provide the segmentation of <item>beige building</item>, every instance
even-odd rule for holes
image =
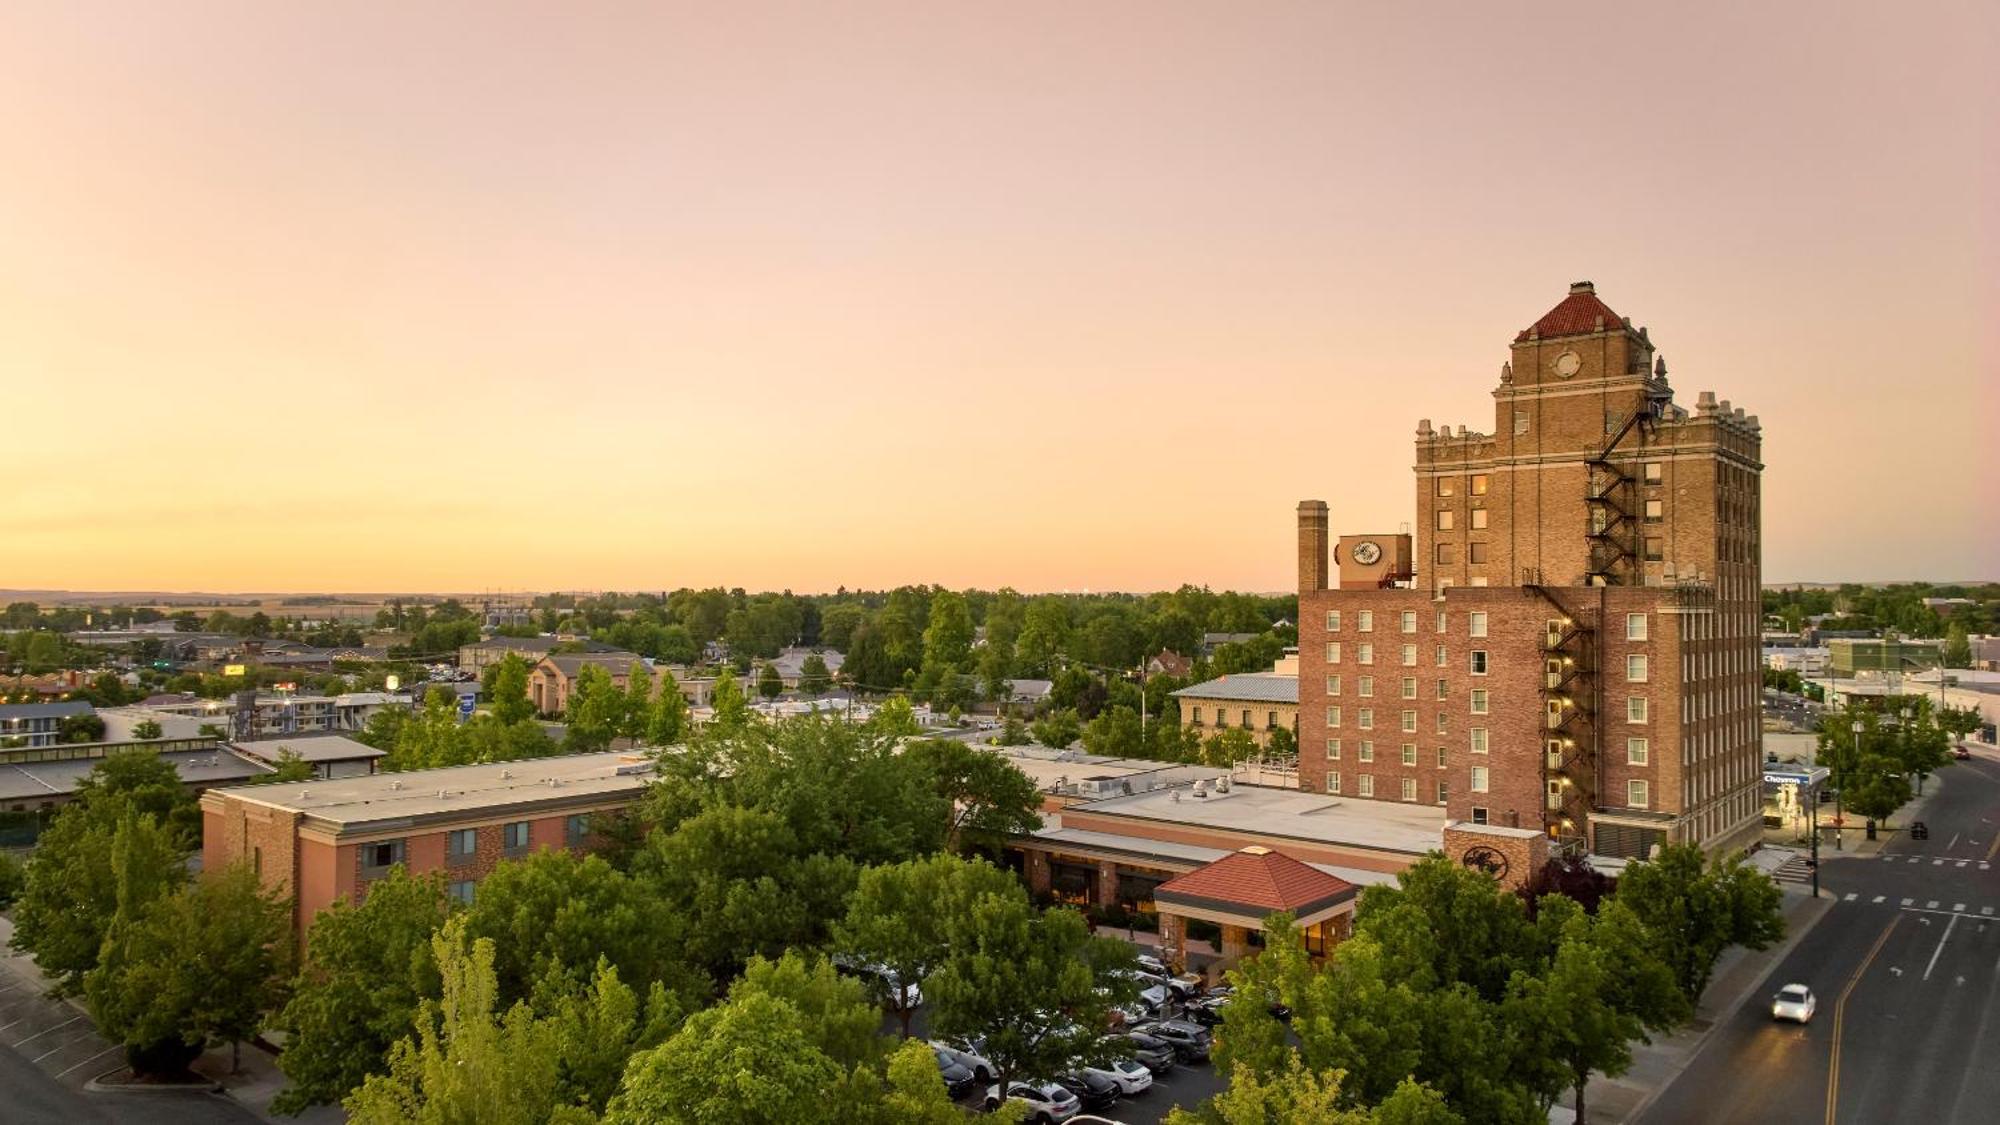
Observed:
[[[1248,730],[1261,746],[1268,743],[1271,730],[1282,728],[1298,734],[1299,675],[1297,654],[1289,654],[1275,663],[1272,673],[1233,673],[1172,692],[1179,705],[1182,726],[1205,738],[1228,729]]]
[[[1299,505],[1301,785],[1334,795],[1441,806],[1454,821],[1542,831],[1563,848],[1640,857],[1656,842],[1689,839],[1717,849],[1754,839],[1760,816],[1760,423],[1704,391],[1692,412],[1677,405],[1648,333],[1611,311],[1587,282],[1515,339],[1496,388],[1493,433],[1419,423],[1416,443],[1417,533],[1330,536],[1327,505],[1315,500]]]

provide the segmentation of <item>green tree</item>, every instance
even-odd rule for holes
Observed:
[[[1217,732],[1201,744],[1200,759],[1203,764],[1218,767],[1227,767],[1257,756],[1261,749],[1253,736],[1243,728],[1230,728]]]
[[[1039,814],[1041,795],[1033,780],[1000,755],[956,739],[930,739],[910,743],[903,751],[904,760],[930,774],[935,791],[948,810],[949,821],[945,837],[947,846],[955,850],[974,848],[996,853],[1009,838],[1031,832],[1042,826]]]
[[[760,697],[767,700],[775,699],[783,693],[784,687],[781,675],[773,664],[767,661],[759,667],[757,682],[757,690]]]
[[[1740,853],[1719,857],[1706,864],[1698,845],[1669,843],[1654,860],[1629,865],[1619,882],[1615,901],[1630,909],[1652,934],[1654,954],[1668,968],[1691,1009],[1698,1003],[1722,951],[1734,944],[1761,951],[1784,937],[1780,891],[1771,879],[1745,863]]]
[[[163,737],[163,729],[160,723],[154,720],[146,719],[133,725],[132,734],[135,739],[142,741],[148,741],[157,740]]]
[[[265,784],[296,783],[310,781],[316,776],[312,765],[289,746],[281,747],[274,763],[273,772],[250,780],[247,784]]]
[[[437,995],[440,985],[431,938],[449,914],[442,872],[412,878],[399,866],[371,884],[366,899],[358,906],[340,898],[315,918],[307,942],[308,957],[292,984],[291,997],[273,1022],[287,1037],[277,1063],[292,1084],[273,1101],[274,1112],[293,1115],[312,1105],[335,1102],[383,1068],[390,1047],[410,1029],[421,998]]]
[[[921,733],[921,729],[908,698],[902,695],[893,695],[878,705],[868,722],[869,729],[885,738],[911,738]]]
[[[564,751],[573,754],[605,751],[624,726],[628,699],[619,689],[608,670],[600,664],[584,664],[579,669],[568,704]]]
[[[799,689],[803,693],[809,695],[823,694],[831,688],[832,678],[824,658],[819,653],[811,653],[802,660]]]
[[[101,796],[67,806],[40,838],[37,849],[27,863],[23,887],[14,908],[11,946],[33,956],[42,972],[52,978],[54,995],[74,994],[83,987],[86,975],[97,968],[105,942],[118,919],[136,920],[150,903],[169,894],[188,878],[182,842],[155,817],[140,811],[134,803]]]
[[[753,717],[746,698],[731,671],[725,667],[719,672],[711,691],[712,722],[726,728],[740,728],[750,723]]]
[[[0,911],[9,908],[19,896],[25,884],[26,875],[22,864],[9,854],[0,851]]]
[[[64,717],[59,723],[59,737],[62,742],[68,744],[90,743],[102,741],[105,736],[106,728],[103,719],[93,713],[83,713]]]
[[[141,1073],[177,1074],[209,1045],[254,1037],[261,1029],[265,1014],[279,1004],[288,975],[291,947],[289,899],[264,890],[250,867],[238,865],[205,873],[196,884],[144,902],[143,893],[122,901],[95,968],[84,977],[84,991],[100,1032],[125,1045],[128,1064]]]
[[[197,802],[185,787],[176,768],[150,747],[117,751],[101,759],[77,784],[68,808],[80,806],[105,814],[108,820],[116,820],[117,809],[127,805],[160,821],[181,848],[191,850],[199,844],[202,817]]]
[[[888,997],[900,1017],[904,1037],[909,1035],[914,1005],[909,1002],[909,990],[931,976],[950,954],[954,934],[979,900],[991,896],[1009,900],[1023,896],[1019,882],[1009,873],[981,860],[965,860],[947,855],[936,855],[891,865],[863,868],[843,921],[833,930],[836,947],[859,960],[889,968],[899,983],[898,995]]]
[[[643,664],[635,663],[628,674],[624,703],[617,730],[620,737],[635,743],[644,740],[651,726],[652,711],[653,677]]]
[[[963,1125],[966,1115],[951,1099],[942,1080],[933,1049],[923,1041],[906,1039],[890,1056],[887,1063],[887,1088],[881,1108],[883,1122],[898,1125]]]
[[[387,1074],[372,1074],[344,1100],[351,1120],[359,1125],[445,1125],[462,1121],[507,1125],[581,1125],[594,1117],[581,1107],[561,1105],[560,1048],[552,1022],[538,1020],[525,1002],[502,1010],[493,969],[494,945],[490,939],[469,940],[463,917],[453,917],[432,939],[433,956],[440,974],[440,997],[419,1003],[413,1037],[400,1039],[389,1053]]]
[[[685,1013],[683,1001],[655,981],[645,1002],[619,978],[617,970],[606,960],[600,960],[587,986],[579,988],[567,975],[556,975],[538,987],[534,1009],[549,1022],[558,1055],[557,1104],[581,1107],[600,1115],[616,1092],[629,1057],[662,1043],[679,1025]]]
[[[585,985],[601,960],[614,965],[622,979],[644,986],[659,980],[678,990],[688,987],[686,971],[678,959],[680,920],[651,884],[618,871],[601,858],[545,848],[525,858],[502,863],[480,881],[474,901],[465,912],[468,937],[493,940],[497,951],[493,966],[503,1002],[527,998],[533,985],[556,973],[578,988]]]
[[[648,708],[645,741],[653,747],[667,747],[681,744],[689,727],[689,707],[676,679],[671,672],[662,668],[656,690]]]
[[[1963,624],[1955,620],[1947,626],[1941,657],[1944,668],[1965,669],[1970,667],[1972,658],[1971,648],[1967,631]]]
[[[728,996],[733,1002],[758,993],[784,1001],[801,1015],[803,1028],[814,1047],[845,1069],[874,1066],[881,1061],[884,1045],[880,1030],[880,1010],[860,981],[839,974],[830,960],[788,949],[776,962],[756,955],[746,963],[743,975],[731,985]]]
[[[1144,751],[1144,743],[1139,716],[1135,709],[1123,706],[1113,706],[1101,711],[1082,728],[1081,737],[1085,750],[1090,753],[1113,757],[1136,757]]]
[[[531,668],[527,661],[516,653],[508,653],[499,661],[487,666],[482,675],[482,689],[494,718],[504,724],[526,723],[534,719],[534,705],[528,689]]]
[[[1051,749],[1065,749],[1081,737],[1082,729],[1074,711],[1060,710],[1030,724],[1030,730],[1036,742]]]
[[[805,1125],[843,1120],[843,1108],[828,1099],[827,1092],[843,1081],[842,1067],[813,1045],[797,1009],[785,1001],[758,990],[696,1014],[661,1046],[634,1056],[605,1117],[605,1125],[705,1125],[729,1121],[749,1125]]]

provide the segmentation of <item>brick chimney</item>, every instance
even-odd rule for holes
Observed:
[[[1329,577],[1329,551],[1328,506],[1325,501],[1307,500],[1298,503],[1298,571],[1299,591],[1302,595],[1328,589]]]

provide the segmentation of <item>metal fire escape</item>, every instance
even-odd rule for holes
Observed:
[[[1560,615],[1549,620],[1544,640],[1545,665],[1542,692],[1544,720],[1543,820],[1545,829],[1559,850],[1580,854],[1588,848],[1584,828],[1598,795],[1596,646],[1595,632],[1560,603],[1550,591],[1538,586],[1531,587]]]
[[[1643,410],[1631,411],[1613,437],[1593,456],[1586,460],[1587,547],[1585,585],[1596,586],[1633,584],[1638,575],[1639,522],[1636,515],[1637,497],[1634,479],[1610,458],[1612,451],[1649,415]]]

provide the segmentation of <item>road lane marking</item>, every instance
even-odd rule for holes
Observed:
[[[1851,902],[1856,900],[1858,896],[1857,893],[1851,892],[1844,896],[1844,901],[1847,901]]]
[[[1939,905],[1939,900],[1929,900],[1926,904],[1926,909],[1935,910]]]
[[[1984,916],[1992,916],[1994,913],[1994,908],[1990,906],[1981,907],[1981,914]]]
[[[1921,857],[1914,856],[1908,859],[1908,863],[1913,864],[1921,863]]]
[[[1882,904],[1885,900],[1885,895],[1876,895],[1872,900],[1872,904]]]
[[[1923,976],[1922,980],[1928,980],[1947,941],[1957,921],[1957,917],[1953,916],[1952,920],[1948,925],[1937,946]]]
[[[1942,866],[1945,861],[1941,858],[1939,859],[1935,859],[1931,862],[1933,866]]]
[[[1901,901],[1901,906],[1906,908],[1911,906],[1915,902],[1913,898],[1904,897]]]
[[[1825,1121],[1827,1125],[1835,1125],[1838,1096],[1842,1029],[1845,1005],[1855,986],[1883,947],[1900,920],[1900,913],[1885,928],[1867,955],[1850,978],[1837,1001],[1832,1043],[1830,1048],[1829,1069]]]
[[[1956,862],[1954,866],[1958,869],[1964,869],[1969,861],[1961,860]]]
[[[1958,841],[1962,836],[1962,832],[1958,833],[1955,833],[1947,847],[1948,851],[1953,849]]]
[[[1955,903],[1953,906],[1953,912],[1963,912],[1965,908],[1965,903]]]

